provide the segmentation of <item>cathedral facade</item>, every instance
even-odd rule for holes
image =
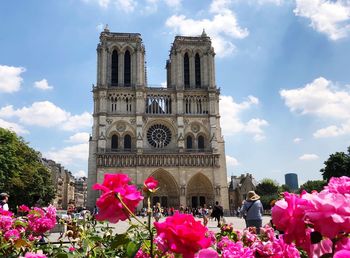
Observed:
[[[227,211],[228,207],[228,190],[224,142],[220,125],[219,100],[220,92],[215,83],[215,73],[214,52],[210,38],[203,32],[199,37],[176,36],[171,48],[169,58],[166,63],[167,81],[166,87],[148,87],[145,66],[145,50],[140,33],[114,33],[106,29],[100,35],[100,41],[97,48],[97,83],[93,87],[93,98],[94,102],[92,135],[89,142],[88,183],[88,208],[94,207],[98,192],[91,189],[93,184],[102,182],[105,173],[124,173],[129,175],[135,184],[141,188],[146,177],[152,176],[159,181],[159,189],[153,198],[152,203],[160,202],[163,207],[173,207],[178,209],[180,205],[194,207],[214,204],[217,200]]]

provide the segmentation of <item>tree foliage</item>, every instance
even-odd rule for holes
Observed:
[[[41,163],[40,153],[29,147],[25,141],[14,133],[0,127],[0,191],[9,193],[10,196],[9,205],[12,209],[19,205],[24,204],[32,206],[39,201],[43,204],[47,204],[54,198],[55,194],[54,187],[51,179],[51,175],[47,168]]]
[[[322,180],[310,180],[300,186],[299,191],[300,193],[303,189],[304,190],[310,193],[314,190],[317,190],[315,191],[320,192],[327,183],[326,181]]]
[[[278,183],[271,179],[266,179],[268,178],[264,179],[256,186],[256,193],[261,196],[261,199],[260,199],[263,205],[264,209],[268,209],[272,208],[270,206],[271,201],[274,200],[278,199],[280,187]]]
[[[336,152],[335,154],[331,154],[329,158],[324,162],[325,168],[323,168],[319,171],[322,173],[323,179],[328,181],[332,177],[337,177],[346,176],[350,177],[350,147],[348,147],[348,153],[340,152]]]

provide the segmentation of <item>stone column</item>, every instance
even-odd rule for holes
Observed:
[[[123,85],[124,83],[124,53],[120,52],[118,52],[118,83],[119,85]]]
[[[189,57],[189,66],[190,70],[189,68],[190,78],[190,88],[195,88],[195,59],[193,54],[192,53]]]

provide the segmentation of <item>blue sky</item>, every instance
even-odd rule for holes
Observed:
[[[175,35],[200,35],[204,28],[212,40],[216,53],[216,81],[221,90],[221,123],[226,143],[228,175],[238,175],[248,172],[253,174],[257,180],[272,178],[283,184],[285,173],[296,172],[300,182],[321,178],[320,170],[331,153],[346,150],[350,142],[350,2],[337,0],[222,0],[202,1],[188,0],[96,0],[34,1],[1,1],[0,9],[0,126],[13,129],[46,157],[61,163],[76,175],[85,175],[87,170],[88,145],[87,141],[91,128],[92,97],[91,88],[96,81],[96,50],[99,34],[106,23],[113,32],[140,32],[146,48],[148,80],[149,85],[162,85],[166,80],[165,63]]]

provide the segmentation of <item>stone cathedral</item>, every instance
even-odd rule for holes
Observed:
[[[140,33],[115,33],[106,28],[100,35],[100,41],[97,47],[97,83],[93,87],[93,98],[94,102],[92,135],[89,142],[88,181],[88,207],[93,208],[99,192],[91,190],[94,183],[103,181],[104,173],[126,173],[132,178],[133,182],[141,188],[146,177],[152,176],[158,180],[160,188],[153,198],[152,203],[160,202],[163,207],[173,207],[178,209],[180,205],[194,207],[203,206],[203,204],[212,205],[217,201],[228,211],[228,190],[224,142],[220,125],[219,100],[220,90],[216,87],[215,78],[214,50],[211,44],[211,39],[203,32],[201,36],[192,37],[186,36],[176,36],[171,48],[169,58],[166,63],[167,83],[166,87],[148,87],[145,63],[145,50]]]

